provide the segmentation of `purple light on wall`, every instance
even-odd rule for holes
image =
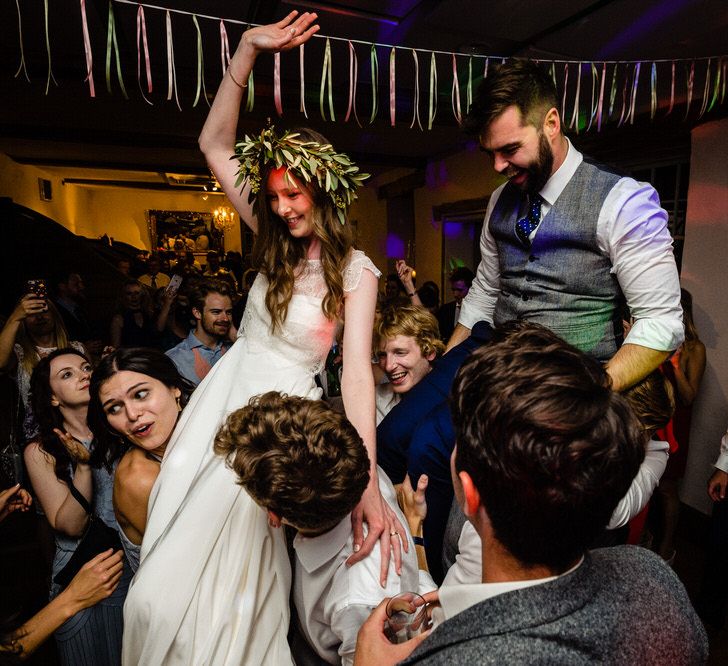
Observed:
[[[644,34],[655,32],[659,24],[670,18],[687,5],[694,4],[694,0],[665,0],[651,7],[639,18],[633,22],[620,32],[598,52],[596,59],[608,58],[619,53],[623,49],[638,41]]]
[[[443,234],[445,238],[449,239],[453,239],[457,238],[462,235],[463,227],[461,223],[450,221],[445,221],[443,225]]]
[[[401,258],[405,257],[405,244],[403,240],[394,234],[388,234],[386,242],[386,254],[388,258]]]

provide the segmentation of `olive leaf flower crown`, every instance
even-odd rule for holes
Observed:
[[[359,167],[354,164],[346,154],[335,152],[331,145],[299,139],[299,133],[287,131],[280,136],[276,135],[274,125],[262,130],[259,136],[246,136],[235,145],[235,154],[231,159],[237,158],[240,165],[235,184],[237,188],[247,179],[250,186],[249,203],[253,203],[262,188],[261,173],[267,164],[272,163],[277,168],[286,167],[287,173],[291,173],[297,178],[310,184],[315,178],[319,186],[331,200],[341,225],[345,224],[345,213],[352,202],[357,198],[356,189],[371,175],[359,172]]]

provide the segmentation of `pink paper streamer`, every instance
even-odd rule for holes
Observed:
[[[567,93],[569,74],[569,64],[565,62],[564,69],[564,83],[562,95],[561,114],[561,118],[565,124],[566,110],[566,105]]]
[[[389,80],[390,84],[389,89],[390,124],[393,128],[395,126],[396,116],[396,51],[394,47],[390,50],[389,67]]]
[[[674,106],[675,96],[675,91],[676,69],[676,64],[673,60],[671,70],[671,90],[669,106],[666,116],[672,112]]]
[[[85,79],[89,85],[89,89],[90,97],[95,98],[95,88],[93,74],[93,57],[88,27],[85,0],[80,0],[80,6],[82,21],[82,29],[87,72],[87,75]]]
[[[352,112],[359,127],[361,127],[361,123],[359,120],[356,107],[356,98],[358,78],[358,61],[355,49],[351,41],[348,41],[349,53],[349,94],[347,111],[344,122],[348,122]]]
[[[601,130],[605,85],[607,73],[607,66],[605,61],[602,68],[601,82],[598,102],[597,115],[597,131],[600,132]]]
[[[485,61],[483,77],[484,79],[487,78],[488,74],[489,64],[489,59],[490,58],[486,57]]]
[[[147,86],[147,91],[150,95],[153,89],[152,82],[150,60],[145,19],[144,10],[143,6],[139,4],[137,14],[137,30],[136,34],[137,48],[137,78],[139,88],[144,99],[148,104],[153,105],[151,101],[145,96],[141,81],[141,59],[140,36],[144,51]]]
[[[308,117],[305,102],[305,63],[304,48],[305,44],[302,43],[299,47],[299,70],[300,88],[299,93],[300,101],[299,110],[307,119]]]
[[[419,69],[418,56],[416,50],[412,48],[412,52],[414,63],[415,92],[414,101],[414,109],[412,122],[409,129],[413,129],[416,122],[422,132],[423,128],[420,120],[419,107],[420,94],[419,81]]]
[[[167,58],[168,82],[167,101],[172,100],[173,93],[178,109],[182,111],[178,96],[178,88],[176,78],[176,72],[174,52],[172,27],[170,11],[167,9],[165,18],[166,34]]]
[[[274,55],[274,103],[276,111],[279,117],[282,117],[283,113],[282,104],[281,91],[280,52],[276,52]]]
[[[462,124],[462,116],[460,94],[460,89],[458,77],[456,56],[453,52],[452,57],[452,82],[451,97],[453,112],[459,126]]]
[[[229,48],[229,41],[224,22],[221,18],[219,26],[221,47],[221,60],[222,76],[224,77],[231,59]]]

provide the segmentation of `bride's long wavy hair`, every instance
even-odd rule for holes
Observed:
[[[303,240],[294,238],[285,224],[270,208],[265,192],[268,177],[275,166],[269,164],[261,175],[261,189],[255,207],[255,212],[258,219],[258,231],[252,251],[253,266],[267,277],[269,283],[265,299],[266,306],[270,314],[274,331],[285,320],[293,293],[295,274],[306,257],[306,246]],[[351,226],[339,222],[333,202],[315,180],[311,183],[297,181],[298,186],[311,197],[313,204],[313,221],[314,233],[321,245],[320,258],[328,291],[322,302],[322,309],[327,318],[333,319],[339,316],[344,297],[342,272],[353,245]],[[298,132],[301,140],[328,144],[328,140],[316,131],[306,128],[300,128],[292,131]]]

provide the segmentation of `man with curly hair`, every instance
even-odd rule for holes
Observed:
[[[436,587],[428,574],[419,570],[413,538],[408,532],[390,534],[394,547],[402,550],[402,568],[397,571],[393,560],[384,563],[377,547],[364,559],[349,567],[345,563],[353,551],[353,535],[350,513],[359,502],[369,480],[369,459],[361,438],[346,417],[322,402],[270,392],[253,399],[249,405],[232,413],[215,438],[215,452],[223,456],[253,500],[266,511],[271,526],[287,525],[298,531],[292,543],[296,556],[293,598],[306,641],[326,663],[351,665],[358,631],[372,609],[384,598],[406,591],[428,592]],[[378,472],[381,495],[403,524],[407,524],[398,506],[394,486],[381,468]],[[386,587],[379,584],[383,567],[388,568]]]

